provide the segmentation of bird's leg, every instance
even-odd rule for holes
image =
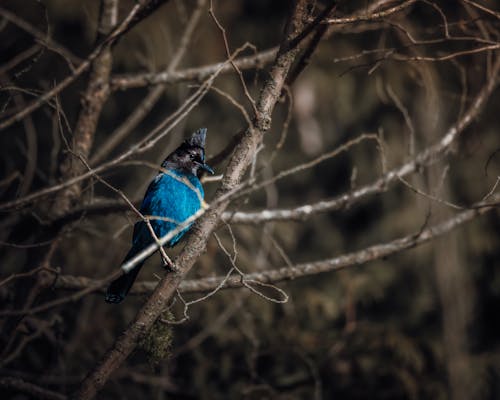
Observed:
[[[156,234],[148,218],[147,217],[145,221],[151,235],[159,246],[159,250],[163,263],[164,268],[168,271],[171,272],[177,272],[177,269],[175,265],[166,253],[164,248],[162,247]]]
[[[163,267],[169,272],[177,272],[177,268],[173,262],[168,256],[163,248],[159,248],[161,249],[160,252],[163,263]]]

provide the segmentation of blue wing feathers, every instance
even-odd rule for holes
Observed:
[[[159,219],[151,219],[151,224],[156,235],[161,237],[166,235],[184,221],[190,217],[199,210],[201,206],[200,201],[204,196],[203,189],[199,180],[195,176],[189,177],[190,184],[199,192],[199,195],[189,186],[168,174],[161,173],[152,181],[147,190],[144,199],[141,205],[140,211],[144,215],[160,217]],[[148,228],[144,222],[140,221],[134,226],[133,243],[133,247],[144,247],[148,245],[153,241]],[[169,246],[175,245],[190,227],[188,226],[181,232],[172,238],[169,242]]]

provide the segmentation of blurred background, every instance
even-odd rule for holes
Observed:
[[[244,289],[224,290],[188,308],[189,319],[179,324],[157,326],[107,384],[98,397],[107,399],[228,398],[257,399],[493,399],[500,398],[500,218],[496,209],[424,245],[362,265],[276,284],[290,296],[287,303],[278,304]],[[382,149],[372,140],[365,140],[342,153],[286,177],[233,202],[230,209],[246,211],[293,207],[329,199],[375,181],[387,169],[399,166],[442,137],[466,111],[488,78],[495,51],[468,51],[498,43],[500,30],[498,1],[480,1],[494,13],[485,11],[472,2],[419,1],[385,18],[331,26],[302,74],[279,102],[257,162],[258,177],[262,179],[314,159],[365,133],[377,134],[383,144]],[[405,236],[455,215],[461,211],[419,194],[401,182],[341,210],[314,215],[302,221],[284,221],[258,225],[224,224],[216,232],[225,248],[237,251],[237,267],[248,273],[330,258]],[[66,78],[93,51],[97,36],[100,1],[51,0],[18,2],[7,0],[0,3],[0,106],[3,121]],[[119,307],[104,303],[102,293],[93,293],[25,318],[12,334],[4,317],[0,375],[18,378],[61,393],[70,393],[124,330],[146,299],[146,295],[131,296]],[[89,77],[84,73],[54,100],[0,133],[0,198],[2,203],[59,183],[66,141],[70,142]],[[180,45],[186,25],[199,6],[202,13],[177,70],[213,64],[227,59],[222,34],[208,12],[208,2],[170,0],[124,35],[112,49],[112,75],[165,71]],[[448,155],[405,179],[413,186],[456,205],[467,206],[484,198],[500,177],[499,90],[490,96],[482,112],[461,135]],[[92,168],[112,159],[131,147],[180,106],[200,84],[199,79],[113,90],[103,105],[88,158]],[[48,265],[61,274],[100,279],[117,269],[129,246],[134,215],[125,209],[84,214],[64,225]],[[33,275],[9,277],[31,271],[46,257],[54,239],[47,197],[16,210],[2,211],[0,226],[0,302],[3,310],[16,309],[19,296],[29,296]],[[221,152],[247,124],[239,108],[216,90],[210,90],[197,107],[151,149],[133,159],[158,165],[186,136],[200,127],[208,127],[207,159]],[[226,31],[231,52],[248,41],[256,48],[243,51],[246,57],[280,44],[290,2],[251,0],[237,2],[214,1],[212,9]],[[120,164],[101,173],[102,178],[134,200],[140,200],[155,170],[141,162]],[[232,265],[213,236],[188,278],[224,275]],[[232,71],[218,76],[214,85],[252,113],[237,74]],[[78,204],[120,200],[118,194],[96,180],[86,180]],[[251,96],[257,99],[273,59],[242,71]],[[153,101],[145,116],[103,154],[103,148],[131,114],[143,106],[146,97]],[[338,1],[333,15],[338,18],[370,8],[370,1]],[[155,254],[140,273],[139,280],[153,281],[163,274]],[[54,287],[38,293],[32,304],[37,305],[72,294]],[[3,398],[38,398],[33,394],[3,387]],[[167,318],[180,320],[184,317],[182,300],[176,299]],[[120,0],[118,14],[119,22],[136,3]],[[219,182],[205,182],[206,200],[210,202]],[[227,159],[214,167],[222,175]],[[183,295],[185,302],[203,294]],[[386,2],[382,10],[402,2]],[[267,295],[280,298],[276,291],[265,291]],[[168,253],[176,255],[182,243]]]

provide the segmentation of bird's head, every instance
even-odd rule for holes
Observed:
[[[177,149],[168,156],[162,164],[162,168],[171,168],[190,173],[196,176],[200,176],[204,170],[212,175],[214,172],[211,167],[205,163],[205,150],[204,150],[207,128],[201,128],[192,134],[192,136],[184,141]]]

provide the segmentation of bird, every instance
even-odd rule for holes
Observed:
[[[160,238],[170,233],[204,206],[204,191],[199,178],[205,172],[214,173],[211,167],[205,163],[205,144],[207,129],[202,127],[195,132],[174,151],[168,155],[161,165],[161,169],[151,182],[146,191],[139,210],[142,215],[149,218],[150,224],[156,236]],[[109,303],[121,303],[128,293],[145,261],[145,259],[110,283],[105,295],[105,301]],[[134,225],[132,245],[124,260],[122,265],[146,248],[155,240],[147,223],[142,219]],[[190,224],[170,239],[167,245],[172,248],[192,226]],[[167,267],[171,267],[168,260],[163,259]]]

